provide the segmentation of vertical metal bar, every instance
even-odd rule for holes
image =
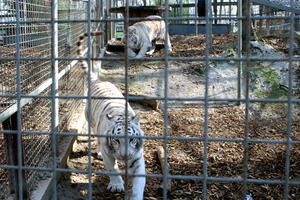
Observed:
[[[168,142],[168,48],[167,43],[169,35],[168,36],[169,29],[168,24],[169,18],[168,14],[170,13],[168,11],[169,1],[167,0],[165,2],[165,23],[166,27],[165,38],[165,47],[164,51],[165,57],[164,80],[165,78],[164,87],[164,151],[164,157],[163,176],[163,199],[166,200],[167,200],[167,184],[168,180],[167,177],[168,171],[167,166],[169,165],[165,164],[169,161],[167,160],[168,154],[167,146]]]
[[[23,20],[26,21],[27,19],[27,3],[25,0],[23,3],[23,14],[24,12]],[[27,41],[28,40],[27,35],[27,23],[25,23],[24,26],[24,36],[25,36],[24,40]]]
[[[197,19],[198,15],[198,0],[195,0],[195,16]],[[196,18],[194,24],[195,22],[195,34],[198,34],[198,21]]]
[[[183,10],[183,4],[182,0],[180,0],[180,17],[182,17],[182,16],[183,12],[182,14]]]
[[[238,64],[237,85],[237,98],[240,99],[241,99],[242,89],[242,61],[240,60],[239,59]],[[241,59],[242,57],[242,21],[243,20],[239,19],[238,24],[238,58]],[[241,18],[242,16],[242,0],[238,0],[237,8],[238,12],[238,17]],[[240,102],[238,102],[238,105],[240,105]]]
[[[54,21],[57,20],[58,12],[58,1],[56,0],[52,0],[51,17],[52,33],[51,52],[51,74],[52,78],[51,93],[51,139],[52,145],[53,167],[53,199],[56,200],[57,198],[57,173],[56,169],[57,163],[56,164],[57,148],[57,136],[58,116],[58,101],[55,97],[57,93],[58,87],[58,82],[57,78],[58,70],[58,61],[54,59],[58,57],[58,27],[57,22]]]
[[[270,32],[270,24],[271,20],[269,19],[267,19],[266,22],[267,22],[266,26],[267,34],[271,33]],[[270,16],[271,14],[271,8],[266,6],[265,9],[266,7],[266,12],[267,16]]]
[[[18,159],[18,181],[19,179],[18,185],[19,183],[18,197],[19,199],[23,199],[23,180],[23,175],[22,156],[22,142],[21,121],[21,103],[20,105],[21,97],[21,82],[20,67],[21,63],[20,56],[20,49],[21,43],[20,38],[21,34],[20,25],[21,18],[20,17],[20,1],[16,0],[16,20],[17,18],[16,25],[16,55],[17,59],[16,63],[17,67],[17,127],[17,133]]]
[[[129,11],[129,0],[126,0],[124,17],[125,33],[126,44],[125,53],[125,128],[126,132],[125,137],[125,154],[127,159],[128,151],[128,131],[127,133],[128,127],[128,89],[129,85],[128,83],[129,79],[128,74],[129,63],[128,56],[128,45],[127,47],[128,41],[128,34],[129,18],[130,14],[129,16],[130,9]],[[125,199],[128,199],[128,191],[129,187],[128,178],[128,161],[126,158],[125,167]]]
[[[230,0],[229,1],[229,19],[230,17],[229,21],[231,25],[232,19],[231,20],[232,15],[231,17],[232,14],[231,12],[232,10],[232,4],[231,6],[232,1]]]
[[[53,26],[53,32],[54,30],[53,37],[54,35],[53,42],[53,54],[54,58],[58,57],[58,23],[54,23]],[[57,96],[58,96],[58,60],[54,60],[54,82],[54,95]],[[54,103],[55,105],[54,110],[55,108],[54,122],[55,127],[57,127],[59,123],[59,105],[58,98],[54,98]],[[58,0],[54,0],[55,4],[54,11],[53,15],[54,13],[53,19],[56,20],[58,19]]]
[[[115,22],[110,21],[110,41],[113,37],[114,39],[114,32],[115,28],[114,30],[114,25],[113,25]],[[113,0],[110,0],[108,8],[111,8],[113,5]],[[114,17],[114,14],[110,13],[110,18]]]
[[[261,5],[259,5],[259,16],[262,17],[263,15],[263,6]],[[263,23],[262,24],[263,20],[259,20],[259,25],[258,23],[259,28],[258,29],[260,33],[262,31],[262,27]]]
[[[243,198],[246,198],[247,192],[247,188],[248,168],[249,148],[248,140],[249,134],[249,108],[250,104],[249,87],[249,81],[250,61],[249,57],[250,55],[250,40],[251,28],[250,7],[250,1],[248,0],[244,0],[243,11],[243,16],[247,17],[246,18],[246,23],[244,27],[247,29],[243,29],[243,31],[247,30],[245,34],[245,38],[242,39],[244,39],[242,48],[245,49],[245,52],[242,52],[246,54],[246,71],[245,69],[246,77],[246,88],[245,97],[246,101],[245,116],[245,122],[244,143],[244,151],[243,172]]]
[[[87,55],[88,61],[87,59],[88,69],[88,112],[89,110],[88,117],[88,142],[88,188],[88,199],[91,200],[92,200],[92,178],[91,180],[92,174],[91,155],[91,125],[92,120],[91,105],[92,101],[91,96],[91,74],[92,70],[91,61],[91,1],[89,0],[87,2],[87,8],[88,28],[87,26],[88,31],[87,44],[88,46],[87,51]]]
[[[291,137],[292,116],[292,98],[293,93],[292,92],[293,84],[292,79],[293,81],[293,61],[292,61],[294,49],[294,45],[295,35],[294,36],[295,28],[295,12],[293,8],[295,7],[295,2],[296,1],[292,0],[290,2],[291,13],[290,18],[290,30],[289,51],[289,80],[288,87],[289,85],[288,96],[288,119],[287,123],[288,129],[287,127],[286,144],[286,152],[285,171],[285,175],[284,196],[284,200],[288,200],[289,188],[289,184],[290,164],[290,157]]]
[[[18,149],[20,150],[21,148],[21,142],[22,138],[21,131],[21,107],[20,103],[21,97],[20,98],[21,92],[21,87],[20,68],[20,4],[19,0],[16,0],[16,16],[17,20],[16,25],[16,52],[17,62],[16,60],[17,68],[17,104],[18,132],[18,136],[17,140],[18,144]],[[23,179],[22,174],[22,153],[21,151],[18,151],[18,174],[19,180],[22,180]],[[23,186],[23,182],[21,181],[19,181],[18,195],[19,199],[23,199],[23,190],[22,192]]]
[[[203,186],[202,199],[205,200],[207,199],[207,172],[208,142],[208,98],[209,78],[209,66],[210,62],[209,57],[211,47],[211,39],[212,35],[210,31],[211,29],[211,20],[209,19],[212,15],[211,10],[211,1],[206,0],[206,9],[207,11],[205,15],[206,25],[206,39],[205,60],[206,64],[205,75],[205,103],[204,101],[205,106],[204,131],[204,146],[203,167]]]

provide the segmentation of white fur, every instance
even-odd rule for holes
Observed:
[[[104,137],[97,137],[97,151],[99,157],[103,158],[106,169],[110,172],[119,173],[118,161],[123,162],[128,162],[128,169],[129,173],[142,175],[146,174],[143,153],[143,139],[139,138],[129,137],[127,139],[119,136],[125,136],[127,131],[128,136],[143,136],[144,134],[140,127],[140,116],[135,114],[132,108],[127,104],[128,111],[127,119],[128,121],[127,126],[128,130],[125,132],[125,108],[126,102],[122,94],[112,83],[100,81],[95,73],[91,71],[90,78],[91,80],[90,93],[92,97],[107,97],[102,99],[91,99],[91,116],[92,120],[91,124],[93,132],[95,136],[106,136]],[[133,183],[131,200],[142,200],[143,196],[146,179],[145,176],[140,177],[133,177]],[[124,191],[124,182],[120,175],[110,175],[110,182],[108,185],[107,189],[112,192],[119,192]],[[77,53],[79,57],[84,57],[84,56],[81,50],[82,43],[88,34],[84,34],[79,38]],[[87,74],[89,70],[86,61],[80,61],[83,71]],[[100,31],[90,33],[93,36],[98,36],[104,33]],[[88,104],[86,107],[86,119],[88,119]],[[119,99],[111,99],[113,98],[121,98]]]
[[[133,57],[139,58],[143,58],[146,53],[150,55],[155,51],[155,41],[158,40],[165,40],[166,28],[165,22],[163,20],[162,21],[160,16],[148,16],[145,21],[139,22],[136,23],[131,26],[128,27],[128,56]],[[167,40],[167,47],[169,51],[172,51],[171,42],[170,44],[169,34],[167,34],[168,39]],[[124,44],[126,43],[125,38],[124,36],[122,40]],[[135,51],[139,51],[137,55]],[[147,20],[147,19],[151,19],[152,20]],[[157,20],[154,19],[159,19]]]
[[[111,142],[109,147],[107,137],[97,137],[98,151],[98,155],[102,157],[105,165],[108,171],[111,172],[119,173],[118,161],[122,162],[126,162],[126,138],[114,137],[112,136],[125,136],[125,100],[121,99],[95,99],[91,101],[92,114],[92,123],[93,131],[96,136],[109,136],[114,139],[110,141],[118,140],[118,142]],[[127,155],[128,167],[130,167],[133,162],[135,163],[133,167],[128,169],[129,173],[145,175],[145,164],[143,156],[143,145],[138,149],[136,149],[135,141],[140,140],[132,138],[128,138],[127,148]],[[119,97],[123,97],[120,91],[112,84],[108,82],[102,82],[98,80],[92,82],[91,89],[91,96]],[[139,119],[139,115],[136,115],[129,104],[128,107],[128,136],[144,136],[143,132],[140,128]],[[144,191],[145,183],[146,182],[145,177],[133,177],[132,195],[130,199],[142,200]],[[110,192],[119,192],[124,191],[124,182],[120,175],[110,175],[110,182],[107,188]],[[138,161],[134,162],[139,157]],[[87,109],[86,111],[86,117],[87,115]],[[119,129],[119,132],[115,131]],[[134,135],[133,129],[135,131]]]

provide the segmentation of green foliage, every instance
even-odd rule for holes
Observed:
[[[279,75],[277,71],[273,69],[263,66],[261,63],[257,62],[251,62],[250,65],[250,82],[252,82],[255,86],[253,89],[254,95],[260,98],[269,98],[280,99],[284,98],[284,100],[287,96],[287,90],[280,84],[279,79]]]
[[[169,12],[169,16],[171,17],[175,17],[180,15],[180,8],[177,8],[177,10],[173,9]],[[182,8],[181,12],[182,16],[189,16],[189,9],[191,8]],[[163,6],[165,5],[165,1],[163,0],[154,0],[154,5],[163,5]],[[178,4],[178,6],[181,2],[180,0],[169,0],[169,5],[176,4]],[[188,20],[182,20],[180,21],[173,21],[170,23],[188,23]],[[189,3],[189,1],[187,0],[182,0],[182,5],[183,4]]]

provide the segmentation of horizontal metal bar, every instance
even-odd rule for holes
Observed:
[[[269,103],[288,103],[288,100],[284,99],[258,98],[251,98],[248,100],[252,103],[258,102]],[[207,98],[209,102],[218,102],[227,103],[238,102],[245,103],[246,99],[230,98]],[[167,99],[170,101],[197,101],[201,102],[205,101],[205,97],[195,97],[189,98],[185,97],[168,97]],[[129,101],[132,100],[158,100],[162,101],[166,98],[164,97],[154,97],[149,96],[145,97],[141,96],[128,96]],[[53,98],[61,99],[88,99],[88,96],[83,96],[85,95],[79,96],[75,96],[73,95],[67,96],[59,95],[61,96],[56,96]],[[51,99],[52,97],[49,95],[34,95],[28,94],[30,95],[20,95],[21,98],[27,98],[31,99],[32,98]],[[125,99],[125,97],[107,97],[95,96],[91,96],[92,99]],[[16,98],[16,95],[4,95],[0,94],[0,97],[15,98]],[[300,99],[292,99],[291,102],[294,103],[300,103]]]
[[[246,181],[249,183],[270,184],[286,184],[285,180],[281,180],[275,179],[277,180],[265,179],[247,179]],[[239,178],[223,177],[219,177],[207,176],[207,181],[224,182],[243,182],[243,179]],[[169,179],[175,179],[196,180],[203,180],[203,176],[196,176],[178,175],[174,175],[168,174],[167,177]],[[73,173],[88,174],[89,172],[88,170],[74,169],[56,168],[57,173],[58,172],[69,173]],[[161,179],[165,176],[161,174],[136,174],[128,173],[128,175],[134,177],[136,176],[154,178],[159,178]],[[27,170],[48,171],[53,171],[53,168],[39,167],[22,166],[22,169]],[[98,175],[122,175],[126,174],[124,173],[118,172],[120,173],[105,171],[100,171],[92,170],[92,173]],[[12,165],[0,165],[0,168],[7,169],[18,169],[18,166]],[[290,179],[289,181],[289,185],[300,185],[300,180],[294,179]]]
[[[242,16],[241,17],[235,16],[213,16],[208,18],[208,20],[223,20],[243,20],[247,18]],[[173,22],[171,21],[190,20],[206,20],[206,17],[199,17],[191,16],[187,17],[181,16],[179,17],[168,17],[168,21]],[[88,19],[57,19],[59,20],[54,20],[55,23],[85,23],[89,21]],[[125,18],[105,18],[99,19],[95,18],[90,20],[93,23],[98,22],[124,22]],[[250,16],[251,21],[252,20],[265,19],[289,19],[292,17],[288,16]],[[20,24],[28,23],[37,24],[45,24],[49,23],[49,24],[53,21],[49,20],[24,20],[20,21]],[[1,21],[0,24],[7,24],[11,25],[12,24],[16,24],[17,22],[16,20],[12,20],[10,21]],[[128,21],[139,21],[145,19],[144,17],[133,17],[128,19],[130,20]],[[164,16],[162,19],[146,19],[149,20],[165,20]],[[296,15],[294,19],[300,19],[300,15]]]
[[[288,58],[284,58],[264,57],[259,57],[254,56],[250,57],[240,57],[242,58],[234,57],[208,57],[207,59],[210,61],[246,61],[248,60],[253,61],[257,61],[278,62],[287,62],[291,59]],[[174,57],[170,56],[167,58],[171,61],[205,61],[207,57]],[[125,60],[124,56],[119,56],[121,57],[112,57],[94,58],[89,59],[92,61],[123,61]],[[137,60],[154,61],[163,61],[165,57],[146,57],[142,58],[128,58],[128,59],[133,61]],[[49,57],[37,58],[39,57],[20,57],[21,62],[22,61],[35,60],[51,60],[51,58]],[[58,58],[54,58],[54,60],[87,60],[87,58],[71,57],[56,57]],[[1,57],[0,61],[12,61],[18,59],[15,57],[9,57],[5,58]],[[296,61],[300,61],[300,56],[299,58],[296,54],[291,58],[292,62]]]
[[[173,8],[181,8],[179,7],[186,8],[195,8],[196,4],[194,3],[186,3],[182,4],[170,4],[169,6]],[[237,1],[235,2],[216,2],[217,7],[218,6],[222,5],[223,6],[235,6],[239,3]],[[211,3],[212,6],[216,3],[212,2]]]
[[[277,140],[257,139],[248,139],[249,144],[250,143],[277,144],[285,144],[288,142],[285,140]],[[207,141],[212,142],[232,142],[239,143],[244,142],[244,138],[216,138],[208,137]],[[165,139],[172,141],[172,140],[193,141],[202,141],[202,142],[206,139],[203,137],[189,137],[177,136],[179,137],[173,136],[169,136]],[[128,138],[139,138],[151,140],[162,140],[166,138],[163,136],[130,136],[129,134]],[[80,133],[74,132],[56,132],[61,136],[78,136],[89,137],[89,134]],[[29,131],[22,131],[23,136],[24,135],[52,135],[52,132]],[[17,134],[17,131],[9,130],[0,130],[0,133],[9,134]],[[290,140],[290,143],[294,145],[299,144],[300,144],[300,140]],[[105,137],[107,136],[99,135],[94,135],[94,137]],[[117,138],[124,138],[127,136],[114,136]]]

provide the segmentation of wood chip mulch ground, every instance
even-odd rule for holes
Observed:
[[[248,179],[285,180],[286,144],[249,143],[248,152]],[[219,177],[242,178],[244,171],[244,151],[245,147],[243,142],[223,142],[209,141],[207,151],[207,175],[213,177]],[[204,146],[204,141],[178,140],[168,140],[168,159],[171,175],[196,176],[203,176]],[[245,134],[245,110],[238,107],[225,107],[221,108],[209,109],[208,118],[208,137],[243,139]],[[170,109],[168,113],[168,137],[204,137],[204,125],[205,111],[201,108],[187,108],[185,109]],[[249,139],[274,140],[286,140],[287,126],[287,118],[253,120],[250,116],[249,125]],[[202,199],[203,182],[199,180],[183,179],[172,179],[172,189],[168,195],[168,199]],[[243,184],[239,182],[223,182],[209,181],[207,185],[207,199],[242,199]],[[164,124],[163,112],[151,110],[141,112],[141,126],[147,136],[163,136]],[[279,184],[268,184],[248,183],[248,192],[252,194],[253,199],[283,199],[284,186]],[[161,174],[161,167],[156,152],[156,147],[164,144],[162,140],[145,140],[144,151],[145,155],[147,174]],[[68,168],[87,169],[88,157],[88,147],[87,138],[82,138],[77,141],[68,163]],[[92,175],[94,199],[123,199],[124,194],[112,194],[106,191],[109,179],[105,175]],[[66,193],[69,187],[76,188],[78,195],[84,199],[87,194],[87,185],[88,181],[87,174],[77,174],[64,175],[64,187],[61,191]],[[290,179],[299,180],[300,176],[300,144],[290,146]],[[145,192],[145,199],[162,199],[160,186],[162,179],[148,177]],[[300,121],[292,121],[291,140],[300,140]],[[92,153],[92,164],[93,170],[104,171],[103,161],[96,158],[96,154]],[[297,199],[300,195],[300,186],[290,185],[289,199]],[[95,153],[94,142],[92,148]]]

